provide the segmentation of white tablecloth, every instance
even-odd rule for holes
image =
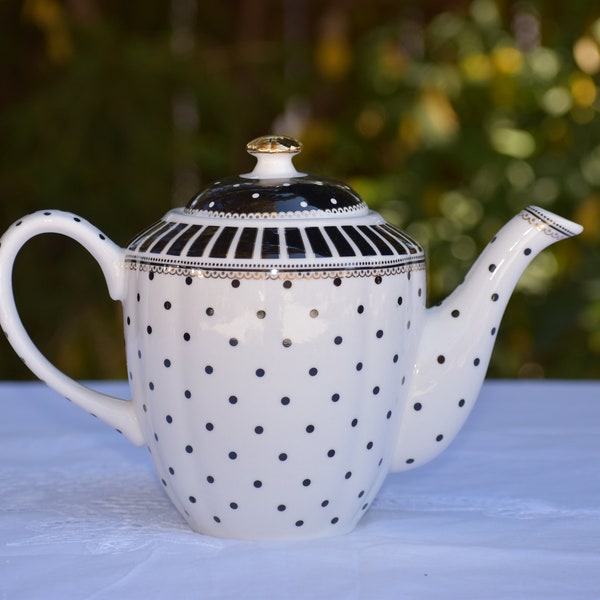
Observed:
[[[146,448],[135,448],[113,431],[38,383],[0,385],[0,599],[208,598],[342,599],[506,599],[600,599],[600,382],[487,382],[469,422],[445,454],[425,467],[406,473],[389,475],[376,501],[353,534],[310,542],[258,543],[216,539],[191,532],[170,504],[154,474]],[[95,388],[126,397],[126,384],[106,382]]]

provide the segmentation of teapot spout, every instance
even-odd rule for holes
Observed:
[[[532,259],[545,248],[553,243],[580,233],[583,228],[579,225],[538,207],[530,206],[509,221],[490,242],[475,263],[460,286],[440,304],[427,310],[420,344],[414,366],[408,400],[401,418],[397,446],[391,467],[391,471],[400,471],[420,466],[434,458],[450,444],[466,420],[477,398],[483,382],[500,322],[510,296],[519,278]]]

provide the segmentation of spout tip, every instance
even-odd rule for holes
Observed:
[[[576,223],[537,206],[529,206],[522,212],[525,218],[533,219],[540,222],[539,226],[547,227],[566,238],[580,234],[583,230],[582,226]]]

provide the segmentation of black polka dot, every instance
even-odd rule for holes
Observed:
[[[217,523],[220,523],[221,521],[221,519],[217,516],[213,516],[213,520]]]
[[[240,286],[240,281],[238,279],[234,279],[231,283],[232,287],[235,288],[239,288]]]
[[[327,453],[327,456],[331,458],[334,456],[335,456],[335,451],[334,449],[330,449]]]
[[[283,282],[283,287],[287,289],[291,288],[292,286],[292,282],[289,280],[287,280]]]
[[[437,361],[439,364],[443,364],[445,361],[445,356],[443,355],[438,355],[437,360]]]
[[[393,362],[396,363],[397,363],[399,359],[399,355],[397,354],[396,353],[393,357]]]
[[[313,433],[315,429],[314,425],[310,424],[305,429],[307,433]]]
[[[436,436],[436,441],[438,442],[442,441],[444,436],[441,434],[440,434]]]
[[[338,523],[339,519],[338,517],[335,517],[331,519],[331,524],[334,524]]]
[[[363,305],[359,305],[357,309],[358,314],[362,314],[364,311],[364,307]]]
[[[321,506],[325,508],[326,507],[329,505],[329,500],[324,500],[323,502],[322,500]]]
[[[286,506],[282,504],[280,504],[279,506],[278,504],[277,510],[280,512],[284,512],[286,510]]]
[[[357,371],[361,371],[363,367],[363,363],[362,362],[358,362],[360,363],[357,363],[355,368],[356,368]]]
[[[375,386],[372,391],[373,394],[375,395],[379,394],[380,390],[380,388],[379,386]]]
[[[307,487],[311,485],[311,480],[307,478],[302,481],[302,485],[305,487]]]
[[[488,270],[493,273],[496,269],[497,268],[495,264],[491,264],[488,266]]]
[[[490,332],[492,336],[495,335],[497,330],[496,331],[496,327],[494,327],[490,330],[492,331]]]
[[[192,503],[196,503],[196,498],[193,496],[189,496],[189,502]]]
[[[168,470],[171,475],[174,475],[175,474],[175,470],[171,467],[169,467]]]
[[[238,340],[235,338],[230,338],[229,343],[230,346],[234,347],[238,345]]]
[[[231,502],[229,505],[232,510],[237,510],[238,508],[238,504],[235,502]]]
[[[215,312],[213,308],[212,307],[208,307],[205,312],[209,316],[213,316]]]
[[[312,309],[309,313],[311,318],[317,318],[319,315],[319,311],[316,309]]]
[[[410,458],[405,461],[407,465],[408,464],[412,464],[414,463],[414,459],[412,458]]]
[[[290,401],[290,398],[286,396],[286,397],[281,398],[281,404],[285,406],[289,405]]]
[[[492,293],[491,300],[495,302],[499,299],[499,295],[496,293],[494,293],[493,295]]]
[[[475,358],[473,362],[474,366],[478,366],[480,364],[480,360],[479,358]]]
[[[166,310],[170,310],[172,306],[171,303],[172,302],[166,301],[164,304],[165,311]]]
[[[152,272],[150,272],[148,276],[148,277],[151,282],[154,278],[154,273]]]
[[[459,407],[463,407],[465,405],[465,401],[464,399],[460,399],[458,403],[458,404]]]
[[[346,472],[344,478],[347,480],[351,478],[352,477],[352,473],[353,472],[350,471]]]
[[[338,287],[341,286],[342,282],[341,278],[335,278],[333,282],[334,286]]]
[[[374,443],[371,441],[369,441],[366,446],[367,449],[370,450],[373,448]]]
[[[184,342],[185,341],[190,341],[191,337],[191,335],[187,332],[186,331],[183,335]]]
[[[386,415],[386,419],[390,419],[392,415],[392,411],[390,411],[392,410],[388,411]]]
[[[262,487],[262,482],[260,480],[256,480],[253,482],[253,486],[258,489]]]
[[[351,421],[351,425],[353,428],[357,426],[358,422],[358,420],[359,419],[355,418]]]
[[[150,334],[152,333],[152,328],[149,324],[146,329],[147,333]]]
[[[451,316],[454,318],[458,318],[460,315],[460,311],[456,309],[451,312]]]
[[[258,368],[255,373],[257,377],[263,377],[265,374],[265,370],[261,368]]]
[[[380,284],[382,283],[382,277],[379,275],[378,274],[375,278],[375,284],[379,285]]]
[[[314,377],[315,376],[318,374],[318,369],[314,367],[313,366],[310,370],[309,368],[309,375]]]
[[[166,415],[165,419],[167,423],[171,424],[173,421],[173,419],[171,415]]]
[[[340,398],[340,394],[336,393],[334,393],[331,398],[332,402],[338,402]]]
[[[256,315],[258,319],[263,319],[266,317],[266,313],[264,310],[261,310],[257,311]]]
[[[254,428],[255,433],[259,435],[263,433],[264,432],[264,428],[263,427],[259,425]]]
[[[230,404],[234,405],[235,404],[237,403],[238,399],[236,396],[232,395],[233,396],[230,396],[228,400]]]
[[[210,422],[206,423],[205,427],[207,431],[213,431],[214,429],[214,424]]]
[[[193,281],[192,277],[188,276],[187,276],[185,280],[186,285],[191,285]]]
[[[376,333],[376,337],[379,339],[383,337],[384,333],[383,330],[378,330]]]
[[[285,338],[284,340],[283,338],[282,345],[286,348],[287,348],[291,347],[292,343],[291,339],[287,338]]]
[[[209,375],[213,373],[214,370],[212,366],[210,365],[206,365],[204,371],[205,369],[205,373],[209,374]]]
[[[209,484],[213,484],[215,480],[215,478],[213,476],[209,475],[206,479]]]
[[[358,496],[356,497],[361,498],[364,496],[365,492],[364,490],[361,490],[358,495]]]
[[[397,300],[397,304],[400,306],[401,304],[402,306],[403,300],[402,296],[399,296]]]
[[[163,362],[163,363],[166,368],[170,368],[171,364],[171,361],[169,359],[165,359]]]
[[[155,387],[153,382],[149,382],[149,388],[151,391],[154,390]]]
[[[282,460],[282,462],[287,460],[288,456],[286,453],[280,453],[278,457],[281,462]]]
[[[299,520],[298,521],[297,520],[295,524],[298,528],[299,527],[303,526],[304,522],[305,521]]]
[[[524,250],[524,254],[527,256],[531,254],[532,250],[529,248],[525,248]]]
[[[185,390],[184,395],[187,399],[190,399],[192,394],[191,394],[190,390]]]
[[[193,453],[193,447],[191,445],[187,445],[185,448],[185,451],[189,454]]]
[[[342,344],[343,340],[344,339],[340,336],[336,336],[334,339],[334,343],[337,345],[338,345]]]
[[[413,405],[413,409],[416,411],[420,411],[422,408],[422,404],[418,402]]]

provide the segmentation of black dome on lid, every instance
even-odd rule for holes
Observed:
[[[251,141],[247,146],[248,152],[257,158],[256,166],[251,173],[222,180],[214,183],[196,195],[187,205],[186,212],[193,214],[200,213],[205,216],[233,216],[265,218],[280,217],[286,218],[321,217],[346,213],[368,213],[368,207],[349,186],[341,182],[298,172],[292,163],[293,156],[301,151],[302,145],[294,139],[280,136],[265,136]]]
[[[195,196],[187,205],[186,211],[195,212],[211,213],[217,216],[233,215],[262,217],[283,216],[313,216],[337,215],[348,212],[367,210],[366,205],[350,187],[343,183],[307,175],[286,179],[251,179],[243,177],[234,177],[214,183]]]

